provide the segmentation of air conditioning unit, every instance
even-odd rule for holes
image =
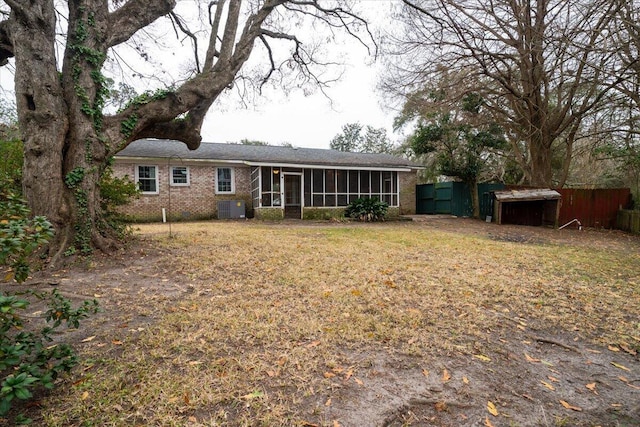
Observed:
[[[218,219],[241,219],[246,218],[245,203],[243,200],[228,200],[224,201],[218,201],[217,204]]]

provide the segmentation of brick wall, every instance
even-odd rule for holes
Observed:
[[[167,216],[172,219],[196,219],[215,218],[217,214],[216,201],[221,200],[244,200],[249,214],[251,207],[250,184],[250,169],[246,167],[234,167],[235,185],[235,194],[227,194],[221,195],[215,194],[216,165],[204,164],[174,163],[170,166],[189,166],[190,184],[186,186],[169,186],[169,166],[165,160],[130,163],[119,160],[114,165],[114,176],[121,177],[128,175],[132,181],[135,177],[135,169],[137,165],[157,166],[159,194],[144,194],[128,205],[120,208],[120,212],[129,215],[135,220],[149,221],[162,219],[162,208],[166,209]]]
[[[400,205],[399,207],[401,215],[416,214],[416,194],[417,174],[414,170],[413,172],[399,172],[400,192]]]

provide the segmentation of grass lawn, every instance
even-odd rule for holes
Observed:
[[[509,239],[519,230],[475,223],[471,232],[455,226],[441,228],[406,222],[374,224],[211,222],[173,225],[171,238],[165,225],[136,225],[143,246],[161,248],[146,268],[130,268],[131,259],[123,259],[117,276],[109,265],[97,268],[93,281],[75,287],[75,293],[99,296],[105,309],[101,322],[89,327],[77,341],[84,362],[55,394],[42,399],[42,425],[51,426],[275,426],[351,426],[347,402],[380,378],[384,367],[417,369],[432,383],[448,383],[447,374],[467,385],[471,374],[456,377],[446,360],[469,360],[493,370],[501,363],[508,369],[514,349],[540,341],[570,355],[572,347],[585,346],[598,352],[616,351],[633,374],[620,371],[632,384],[628,387],[629,399],[638,397],[632,379],[640,375],[640,364],[634,353],[640,350],[640,260],[638,238],[611,242],[594,231],[595,240],[566,230],[528,230],[524,239]],[[486,407],[468,409],[458,425],[476,420],[487,425],[528,425],[518,417],[519,403],[497,395],[490,399],[471,389],[470,396],[502,403],[503,418],[486,415]],[[422,416],[381,419],[377,425],[457,425],[429,421],[425,411]],[[558,405],[547,419],[552,427],[581,414],[571,411],[563,419],[565,409]],[[427,403],[435,415],[441,413],[437,397]],[[110,321],[119,316],[129,320],[121,328]],[[174,288],[173,294],[153,286],[155,282]],[[571,235],[570,242],[546,236]],[[534,391],[522,395],[538,399]],[[634,419],[630,408],[624,419]],[[445,412],[453,420],[455,410]],[[341,405],[343,412],[330,410]]]

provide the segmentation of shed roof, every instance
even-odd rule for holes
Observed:
[[[271,146],[261,146],[234,144],[208,143],[202,143],[197,150],[189,150],[185,144],[179,141],[158,139],[141,139],[133,142],[123,150],[116,154],[115,158],[172,158],[186,160],[201,160],[243,163],[249,165],[264,165],[271,164],[296,166],[300,165],[319,166],[384,168],[395,169],[421,169],[421,165],[406,159],[387,154],[341,152],[336,150]]]
[[[548,189],[533,189],[513,190],[495,191],[495,198],[499,201],[523,201],[546,200],[554,200],[562,198],[559,192],[546,188]]]

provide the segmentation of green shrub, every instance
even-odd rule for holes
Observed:
[[[67,372],[78,363],[74,350],[70,345],[64,343],[50,344],[53,340],[52,336],[64,321],[67,327],[78,328],[80,320],[97,311],[98,305],[97,301],[84,301],[80,308],[73,309],[70,302],[55,289],[49,293],[24,292],[20,294],[11,295],[1,292],[0,297],[0,417],[5,416],[11,408],[14,399],[27,400],[33,396],[32,391],[38,387],[52,389],[60,373]],[[45,302],[48,308],[45,314],[46,326],[38,330],[30,331],[24,313],[30,303],[28,296]],[[27,422],[23,417],[17,418]]]
[[[114,177],[110,166],[103,173],[99,184],[101,205],[102,213],[104,220],[108,227],[117,233],[118,237],[122,238],[128,234],[128,229],[126,224],[131,219],[123,214],[117,211],[117,207],[128,204],[131,200],[140,197],[141,192],[136,183],[127,176],[122,178]]]
[[[351,218],[357,219],[361,221],[371,222],[372,221],[384,221],[387,214],[388,206],[386,202],[381,201],[377,198],[358,198],[349,204],[345,210],[345,216]]]
[[[67,326],[77,328],[81,319],[96,311],[98,306],[97,301],[86,301],[77,309],[72,308],[70,301],[62,296],[55,289],[50,293],[26,291],[19,293],[0,292],[0,417],[4,416],[10,411],[14,399],[25,400],[32,397],[32,390],[37,387],[52,388],[58,375],[71,369],[77,362],[74,351],[68,344],[60,343],[52,345],[54,331],[65,322]],[[23,201],[12,195],[0,195],[0,265],[9,267],[8,273],[4,278],[4,282],[13,279],[18,282],[23,282],[29,275],[29,257],[53,236],[53,227],[44,217],[29,218],[29,210]],[[44,317],[47,326],[42,327],[30,324],[30,317],[23,314],[30,303],[29,298],[44,302],[47,307]],[[29,420],[20,415],[15,418],[15,423],[27,423]]]
[[[14,135],[8,135],[6,127],[0,124],[0,193],[6,193],[21,194],[22,188],[23,144],[20,140],[14,139]]]
[[[29,271],[28,259],[36,249],[48,242],[53,235],[53,226],[43,217],[39,216],[29,219],[29,210],[21,199],[11,194],[5,195],[0,194],[0,265],[9,266],[11,270],[5,280],[14,279],[19,282],[26,280]]]

